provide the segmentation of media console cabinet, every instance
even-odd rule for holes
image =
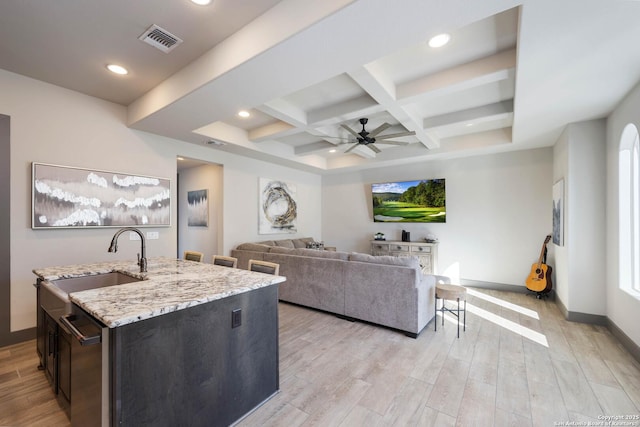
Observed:
[[[390,256],[414,256],[418,258],[423,274],[437,274],[437,257],[438,243],[416,242],[395,241],[377,240],[371,240],[371,254],[375,256],[385,255]]]

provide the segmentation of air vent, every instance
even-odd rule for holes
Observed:
[[[226,145],[226,143],[222,141],[211,139],[207,141],[206,142],[207,145],[222,146]]]
[[[169,32],[154,24],[145,31],[138,39],[166,53],[169,52],[184,41]]]

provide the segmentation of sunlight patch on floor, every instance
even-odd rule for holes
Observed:
[[[445,312],[444,319],[448,322],[453,324],[456,325],[458,321],[457,320],[454,314],[448,313],[450,312]],[[462,310],[460,310],[460,325],[462,329],[464,321],[463,323],[464,314]],[[442,317],[442,313],[443,312],[439,311],[436,313],[436,317],[438,316]],[[440,319],[436,319],[436,321],[441,322],[437,324],[442,326],[442,320]],[[456,312],[455,308],[453,311]]]
[[[534,319],[539,320],[539,314],[535,311],[509,302],[480,292],[473,289],[467,288],[467,293],[470,295],[484,300],[500,306],[522,314],[530,317]]]
[[[520,335],[532,341],[549,348],[548,342],[545,335],[526,327],[500,316],[478,307],[471,304],[467,303],[467,308],[469,312]]]

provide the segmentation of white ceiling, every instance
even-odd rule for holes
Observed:
[[[134,128],[222,150],[322,173],[413,162],[437,158],[553,145],[567,123],[606,117],[640,78],[640,2],[627,0],[488,0],[483,2],[423,0],[322,0],[214,0],[210,6],[197,6],[186,0],[111,0],[107,2],[85,2],[74,0],[7,0],[0,2],[0,68],[15,72],[128,106],[128,125]],[[407,146],[375,144],[380,154],[362,145],[345,154],[354,139],[341,125],[360,131],[359,118],[369,118],[368,132],[385,123],[392,125],[378,136],[407,131],[415,131],[415,136],[396,138]],[[168,54],[139,41],[138,37],[154,23],[185,41]],[[442,32],[451,34],[451,43],[437,50],[426,45],[430,37]],[[131,71],[126,77],[112,75],[103,68],[110,62],[120,63]],[[248,120],[237,117],[240,108],[252,112]],[[206,144],[212,139],[225,145]]]

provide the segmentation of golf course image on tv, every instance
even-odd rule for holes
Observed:
[[[394,182],[372,184],[373,222],[411,222],[442,223],[446,222],[446,204],[445,179],[428,179],[412,181]]]

